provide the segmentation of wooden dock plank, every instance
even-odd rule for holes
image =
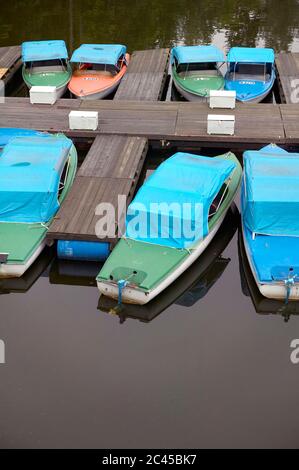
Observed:
[[[127,199],[127,204],[131,201],[147,151],[147,139],[143,138],[101,135],[96,138],[85,160],[63,205],[56,215],[47,235],[49,239],[84,240],[100,241],[96,233],[96,225],[100,217],[95,214],[96,208],[100,203],[110,203],[117,209],[118,195],[124,195]],[[110,220],[109,233],[114,234],[116,230],[115,221]],[[116,238],[111,235],[103,240],[115,243]]]
[[[281,96],[284,103],[290,104],[295,103],[299,103],[299,53],[279,53],[276,57],[276,63],[277,75]]]
[[[78,173],[79,176],[88,176],[116,178],[129,178],[134,179],[139,166],[140,161],[144,161],[145,154],[141,155],[145,148],[145,141],[143,138],[129,137],[126,139],[120,136],[115,136],[112,138],[108,136],[97,136],[93,144]]]
[[[197,103],[183,104],[178,105],[178,116],[176,128],[176,136],[190,140],[196,140],[200,137],[202,140],[240,142],[253,142],[268,143],[273,141],[281,143],[284,139],[284,129],[279,106],[270,104],[257,105],[251,104],[247,105],[243,104],[238,105],[234,110],[221,109],[217,112],[210,110],[207,106]],[[232,136],[207,135],[207,118],[208,114],[235,115],[235,134]]]
[[[133,53],[126,73],[121,82],[115,95],[114,100],[132,100],[153,101],[161,99],[168,69],[169,55],[169,49],[152,49],[154,50],[138,51]]]
[[[284,125],[285,133],[286,143],[290,145],[295,144],[299,144],[299,105],[293,104],[286,104],[284,105],[280,105],[280,108]]]
[[[15,73],[21,66],[21,46],[11,46],[9,47],[0,47],[0,79],[4,80],[5,84],[6,84],[11,80]]]
[[[0,127],[18,127],[33,128],[44,131],[63,132],[72,137],[95,137],[102,134],[145,137],[150,140],[192,141],[201,142],[212,147],[214,143],[220,142],[227,146],[234,145],[273,143],[284,143],[285,136],[284,121],[285,117],[280,112],[280,105],[270,104],[238,104],[234,110],[221,110],[220,114],[234,114],[236,118],[236,130],[234,136],[211,136],[207,134],[207,114],[219,114],[219,110],[211,110],[206,103],[135,101],[108,101],[102,100],[86,102],[79,102],[79,100],[61,100],[51,107],[46,105],[31,105],[28,99],[23,99],[22,103],[13,98],[7,98],[5,103],[1,105]],[[99,128],[95,131],[71,131],[68,126],[68,114],[71,109],[94,110],[99,111]]]

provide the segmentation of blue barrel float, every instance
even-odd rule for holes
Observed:
[[[96,261],[101,262],[106,260],[110,253],[110,244],[103,242],[76,241],[75,241],[58,240],[57,245],[57,254],[59,259],[73,260],[80,261]]]

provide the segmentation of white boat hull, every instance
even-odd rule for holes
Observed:
[[[45,247],[46,246],[46,242],[47,241],[43,240],[32,255],[31,256],[26,262],[27,263],[19,264],[11,264],[9,263],[5,264],[0,264],[0,278],[17,278],[22,276],[29,268],[34,262],[41,253]]]
[[[195,260],[200,256],[209,244],[217,232],[221,225],[229,208],[229,206],[209,234],[205,237],[203,241],[196,246],[191,252],[191,254],[168,276],[157,286],[150,291],[142,291],[141,289],[133,288],[129,286],[124,288],[122,291],[122,299],[124,303],[131,303],[143,305],[150,301],[164,290],[171,284],[192,265]],[[117,300],[118,296],[118,286],[109,282],[99,281],[97,283],[100,293]]]
[[[261,283],[259,280],[254,266],[249,252],[249,248],[244,234],[243,223],[242,225],[242,233],[246,255],[253,275],[256,283],[261,294],[265,297],[271,299],[282,300],[286,299],[287,290],[285,285],[281,282]],[[296,284],[290,288],[289,300],[299,300],[299,284]]]

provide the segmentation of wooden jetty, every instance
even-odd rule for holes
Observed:
[[[288,104],[299,104],[299,53],[279,53],[276,57],[276,62],[277,76],[280,94],[282,102]]]
[[[133,196],[145,158],[147,150],[147,139],[139,137],[131,137],[102,135],[96,137],[87,156],[82,164],[71,190],[51,225],[48,235],[48,239],[99,240],[95,232],[95,227],[99,217],[95,215],[96,206],[102,202],[111,204],[117,209],[119,195],[124,195],[129,203]],[[104,241],[115,242],[115,237],[106,237]],[[117,225],[111,228],[113,234],[117,229]],[[111,233],[110,226],[106,228]],[[109,221],[114,224],[115,220]]]
[[[211,110],[206,103],[170,102],[104,100],[82,102],[78,100],[60,100],[54,105],[50,107],[46,105],[31,105],[29,99],[23,98],[6,98],[5,103],[1,105],[0,127],[21,127],[53,132],[62,132],[73,138],[94,138],[101,134],[144,137],[152,141],[189,142],[196,142],[200,146],[231,148],[246,148],[248,144],[256,146],[271,142],[279,144],[291,145],[299,142],[299,138],[290,132],[290,124],[298,124],[299,112],[299,105],[288,105],[262,104],[238,104],[234,110],[221,110],[221,114],[234,114],[236,119],[235,135],[207,135],[207,114],[219,114],[219,110]],[[69,112],[74,109],[99,111],[99,124],[97,131],[73,131],[69,129]]]
[[[126,73],[121,82],[115,95],[114,100],[129,100],[152,101],[161,99],[167,75],[170,49],[153,49],[155,50],[137,51],[133,53]]]
[[[0,127],[20,127],[52,132],[62,132],[74,139],[92,142],[91,147],[77,175],[73,186],[62,207],[57,214],[48,232],[48,239],[89,240],[99,241],[94,229],[99,218],[95,213],[96,208],[101,202],[110,203],[116,208],[119,194],[125,196],[128,204],[133,196],[145,160],[148,144],[154,143],[164,147],[168,145],[175,147],[191,146],[198,149],[204,147],[229,149],[236,150],[260,147],[271,142],[287,147],[299,145],[299,104],[291,104],[293,79],[299,80],[298,59],[297,54],[278,54],[276,65],[282,104],[237,104],[234,110],[213,110],[205,103],[160,101],[168,95],[165,91],[165,81],[169,72],[169,49],[157,49],[149,51],[138,51],[133,54],[127,73],[112,100],[85,101],[69,99],[62,99],[52,106],[42,105],[31,105],[28,98],[7,98],[1,106]],[[96,131],[75,131],[69,129],[69,114],[70,110],[91,110],[99,112],[99,124]],[[207,134],[207,114],[234,114],[236,120],[234,136]],[[6,58],[6,64],[13,63],[15,67],[19,59],[13,59],[12,51],[7,51],[1,55]],[[113,243],[117,240],[110,236],[101,240]],[[117,227],[113,221],[115,232]]]
[[[9,47],[0,47],[0,80],[4,80],[5,86],[10,81],[21,66],[21,50],[20,46],[11,46]]]

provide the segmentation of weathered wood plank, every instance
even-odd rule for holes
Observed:
[[[145,137],[151,140],[193,140],[199,142],[209,142],[211,146],[216,142],[239,144],[245,143],[260,144],[269,142],[283,143],[285,135],[283,118],[280,112],[280,106],[273,104],[237,104],[235,110],[221,110],[221,114],[234,114],[236,118],[236,131],[234,136],[208,136],[207,131],[207,114],[219,114],[218,110],[211,110],[206,103],[169,102],[108,101],[102,100],[86,102],[79,102],[79,100],[60,100],[54,106],[42,105],[31,105],[28,99],[19,99],[7,98],[5,103],[1,105],[0,127],[22,127],[55,132],[64,132],[68,135],[76,137],[95,137],[102,134]],[[97,110],[99,114],[99,127],[97,131],[69,131],[68,114],[71,109]]]
[[[147,139],[136,137],[106,136],[102,135],[96,138],[85,160],[63,205],[58,212],[48,232],[48,239],[98,240],[102,235],[95,231],[96,225],[100,217],[95,214],[98,203],[110,203],[117,211],[119,195],[125,196],[128,204],[131,199],[139,177],[147,149]],[[108,228],[110,235],[103,237],[105,241],[115,242],[116,238],[111,234],[116,232],[115,220],[111,220]]]
[[[169,55],[169,49],[152,49],[154,50],[138,51],[133,53],[126,73],[121,82],[115,95],[114,100],[132,100],[153,101],[161,99],[162,94],[168,69]]]
[[[145,154],[147,147],[147,142],[145,138],[116,136],[112,137],[103,135],[96,138],[78,173],[79,176],[86,176],[118,178],[134,178],[141,159],[144,160]]]
[[[292,104],[299,103],[299,53],[279,53],[276,57],[276,65],[278,78],[278,82],[280,86],[280,90],[282,97],[282,101],[288,104]]]
[[[21,50],[20,46],[11,46],[9,47],[0,47],[0,79],[4,80],[5,84],[6,84],[11,80],[15,73],[21,66]]]

